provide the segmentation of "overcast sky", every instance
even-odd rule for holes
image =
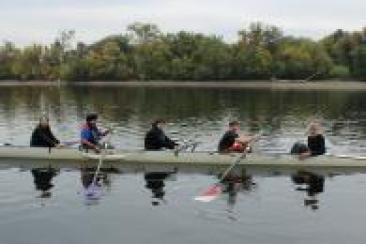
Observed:
[[[180,30],[196,31],[211,34],[217,34],[223,36],[228,41],[235,40],[237,32],[241,27],[247,27],[250,22],[258,21],[279,26],[287,34],[309,37],[316,39],[320,38],[339,28],[350,30],[360,30],[362,26],[366,26],[366,0],[231,0],[1,0],[0,7],[0,40],[7,40],[12,41],[19,45],[25,45],[35,42],[50,43],[61,30],[68,29],[75,29],[77,40],[89,43],[110,34],[114,34],[124,32],[127,25],[135,21],[155,23],[165,32],[174,32]]]

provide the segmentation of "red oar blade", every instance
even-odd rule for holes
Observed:
[[[204,202],[209,202],[214,200],[222,193],[222,189],[221,185],[217,184],[214,185],[210,187],[201,194],[198,196],[194,198],[194,200]]]

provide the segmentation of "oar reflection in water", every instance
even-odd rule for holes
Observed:
[[[291,180],[295,183],[294,184],[300,186],[296,188],[297,191],[305,191],[307,196],[305,197],[304,202],[304,206],[309,206],[312,210],[316,210],[319,209],[319,201],[316,196],[324,191],[324,183],[325,179],[324,176],[323,176],[308,172],[301,171],[291,176]],[[306,187],[301,187],[301,186],[305,186]]]
[[[244,174],[239,176],[240,175],[231,174],[233,175],[229,175],[222,181],[223,189],[222,193],[227,196],[227,201],[228,209],[227,209],[229,213],[233,213],[234,208],[237,202],[237,198],[239,193],[242,192],[250,192],[254,190],[255,190],[256,184],[253,180],[253,177],[249,175]]]
[[[99,171],[96,176],[96,172],[94,168],[82,168],[81,171],[81,180],[83,188],[83,196],[85,200],[87,205],[93,205],[98,203],[100,199],[104,196],[104,189],[107,189],[107,191],[110,191],[111,187],[111,182],[110,175],[107,170],[103,170]]]
[[[31,170],[31,173],[34,179],[34,182],[36,190],[41,191],[41,195],[40,193],[39,198],[49,198],[53,195],[52,194],[50,190],[55,186],[52,183],[52,179],[57,175],[59,171],[53,168],[48,167],[50,168],[35,168]]]

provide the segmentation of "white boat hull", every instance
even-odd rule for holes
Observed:
[[[177,155],[172,151],[151,151],[137,150],[133,151],[123,150],[109,150],[104,154],[86,153],[75,149],[67,148],[57,149],[21,147],[0,147],[0,164],[10,167],[24,167],[28,168],[45,166],[81,168],[82,167],[94,166],[102,156],[104,167],[119,168],[125,168],[132,167],[136,169],[144,169],[165,168],[170,170],[182,168],[196,170],[200,168],[211,171],[220,170],[227,167],[235,161],[240,154],[223,154],[207,152],[182,152]],[[335,173],[362,172],[366,172],[366,157],[336,156],[327,155],[309,158],[305,160],[299,160],[296,156],[288,155],[263,155],[254,153],[248,155],[238,163],[237,168],[244,169],[249,172],[253,171],[270,172],[273,174],[285,172],[304,171]]]

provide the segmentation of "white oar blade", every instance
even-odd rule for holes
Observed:
[[[194,200],[207,203],[208,202],[210,202],[214,200],[222,193],[222,189],[220,185],[215,185],[206,190],[200,195],[194,198]]]

